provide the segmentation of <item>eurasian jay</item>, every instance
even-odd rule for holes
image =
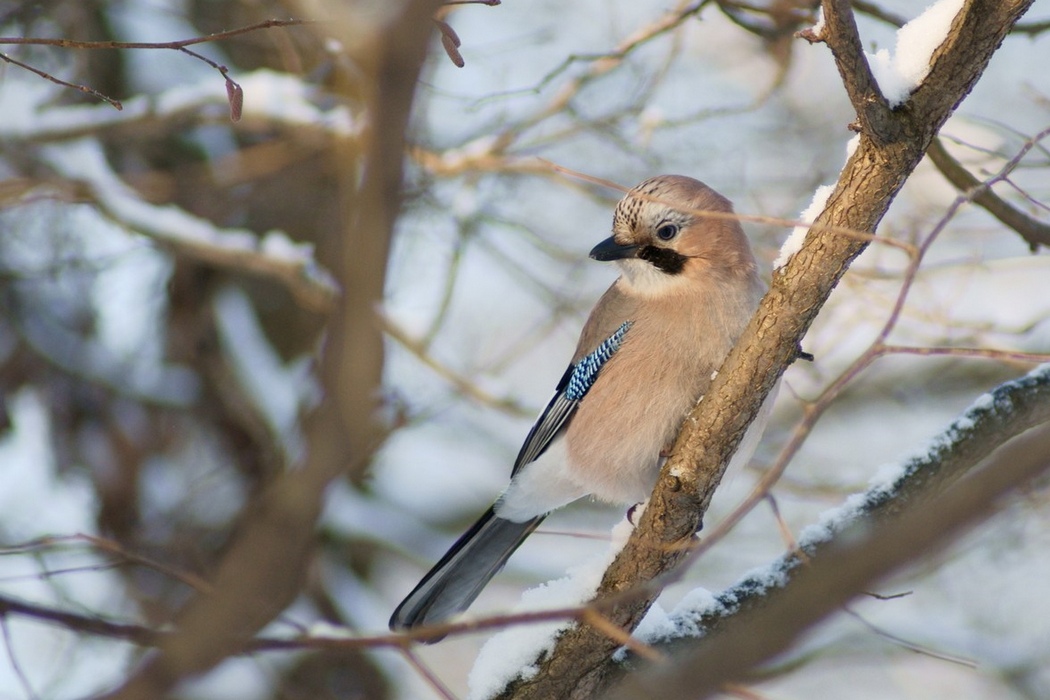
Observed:
[[[612,503],[635,504],[649,497],[665,455],[688,412],[708,390],[713,377],[755,311],[764,289],[744,231],[735,219],[705,217],[702,212],[733,213],[731,202],[701,182],[678,174],[649,178],[628,192],[615,209],[611,236],[594,247],[589,256],[600,261],[616,261],[622,274],[598,301],[584,326],[574,354],[551,399],[528,434],[514,464],[510,483],[490,509],[457,541],[392,614],[390,625],[394,631],[444,621],[467,608],[513,553],[551,511],[587,495]],[[739,450],[735,461],[748,458],[753,446]]]

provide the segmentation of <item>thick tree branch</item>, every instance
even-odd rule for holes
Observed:
[[[654,691],[661,697],[705,698],[719,690],[726,682],[741,678],[748,670],[782,652],[808,628],[839,609],[845,603],[894,571],[952,542],[971,527],[993,515],[1007,496],[1050,469],[1050,431],[1045,426],[1047,400],[1043,395],[1042,428],[1037,434],[1001,451],[982,468],[934,498],[901,498],[887,508],[873,507],[877,525],[865,521],[845,531],[834,542],[820,548],[821,554],[796,570],[791,585],[758,604],[753,604],[720,633],[705,641],[695,653],[675,658],[677,662],[646,673],[628,677],[615,695],[616,700],[653,697]],[[926,487],[920,478],[915,484],[925,497],[939,489]]]
[[[704,630],[702,640],[694,635],[652,643],[662,650],[678,653],[705,645],[714,640],[719,632],[737,623],[740,614],[755,610],[786,593],[796,585],[795,578],[807,561],[813,562],[827,554],[854,544],[842,532],[860,526],[872,526],[895,517],[912,504],[932,502],[948,487],[967,475],[1004,444],[1030,429],[1050,421],[1050,366],[1045,365],[1025,376],[1002,384],[971,407],[931,441],[931,449],[902,463],[899,475],[887,483],[874,486],[862,495],[853,513],[843,513],[839,522],[830,524],[826,540],[813,536],[802,542],[806,560],[796,552],[787,553],[771,567],[779,579],[776,587],[771,586],[771,577],[749,576],[718,595],[718,608],[695,615],[684,615],[677,620],[679,627]]]
[[[923,156],[934,135],[983,72],[996,47],[1032,0],[969,0],[962,9],[923,86],[916,91],[917,105],[871,116],[870,85],[865,82],[860,55],[834,55],[847,82],[854,81],[848,91],[861,118],[861,138],[823,212],[815,222],[802,249],[774,276],[772,287],[705,397],[688,418],[637,529],[603,578],[597,598],[631,589],[673,570],[681,562],[733,452],[774,384],[794,359],[805,332],[851,262],[866,248],[870,238],[839,235],[823,227],[832,226],[872,234],[900,188]],[[554,650],[531,680],[515,682],[501,698],[589,698],[604,690],[611,667],[610,656],[618,644],[591,628],[578,625],[562,635]],[[845,4],[837,0],[825,0],[824,12],[841,18],[826,27],[828,45],[861,49],[854,36],[837,37],[835,31],[850,32],[851,21],[842,14]],[[656,595],[620,604],[607,614],[611,622],[625,629],[635,628]]]

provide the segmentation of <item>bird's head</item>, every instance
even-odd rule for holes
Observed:
[[[599,261],[617,261],[624,273],[624,281],[633,292],[649,295],[660,295],[689,287],[689,283],[704,280],[749,281],[756,276],[756,263],[739,222],[726,216],[733,213],[731,202],[698,180],[679,175],[663,175],[646,180],[628,192],[616,207],[611,236],[593,248],[589,256]]]

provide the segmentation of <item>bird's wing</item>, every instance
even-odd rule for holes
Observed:
[[[524,466],[539,458],[558,434],[565,429],[580,402],[593,385],[602,368],[620,348],[632,322],[626,321],[590,353],[568,367],[558,384],[554,396],[542,412],[528,434],[515,461],[512,476]]]

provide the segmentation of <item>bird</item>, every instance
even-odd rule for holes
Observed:
[[[648,497],[685,416],[707,391],[716,373],[751,318],[765,289],[753,254],[730,201],[699,180],[680,175],[658,175],[629,190],[614,209],[611,235],[590,250],[591,259],[618,264],[620,275],[595,305],[584,325],[571,362],[558,383],[554,395],[531,428],[514,462],[510,482],[494,504],[465,532],[393,612],[389,627],[395,632],[441,623],[466,610],[521,544],[552,511],[585,496],[625,506],[640,503]]]

